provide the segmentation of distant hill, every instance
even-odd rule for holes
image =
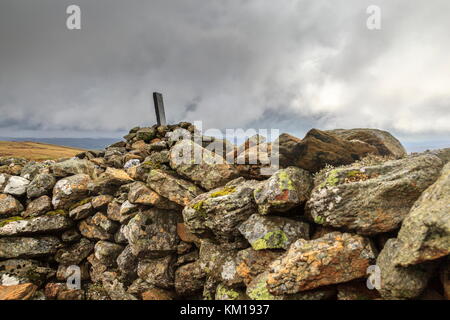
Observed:
[[[42,143],[55,145],[62,146],[71,147],[80,149],[95,150],[100,150],[120,140],[120,138],[18,138],[4,137],[0,137],[0,141],[8,141],[23,142],[25,141]]]
[[[4,141],[0,141],[0,157],[7,156],[18,157],[22,157],[30,160],[34,160],[38,161],[43,160],[54,159],[66,157],[72,157],[81,152],[85,150],[82,149],[60,146],[49,144],[33,142],[22,142]]]

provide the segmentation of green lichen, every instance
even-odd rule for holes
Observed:
[[[282,170],[278,172],[279,185],[281,190],[288,190],[295,191],[295,187],[293,182],[290,178],[286,170]]]
[[[226,288],[225,286],[221,285],[220,284],[217,288],[216,295],[219,299],[234,300],[239,300],[240,295],[239,292],[236,291],[230,288]]]
[[[336,186],[339,182],[339,174],[340,170],[336,169],[329,171],[324,182],[319,186],[320,189],[325,188],[323,187]]]
[[[315,218],[314,216],[314,221],[316,224],[320,224],[321,225],[325,223],[325,221],[324,217],[320,216],[316,216]]]
[[[47,212],[46,215],[54,216],[56,215],[60,215],[64,216],[66,215],[66,211],[65,211],[61,209],[60,210],[56,210]]]
[[[80,206],[84,205],[88,203],[92,200],[92,197],[87,197],[89,198],[86,198],[70,206],[69,211],[70,211]]]
[[[192,208],[198,212],[201,216],[206,217],[206,211],[203,206],[204,206],[204,200],[202,200],[192,205],[191,208]]]
[[[13,216],[15,217],[11,217],[0,221],[0,227],[2,227],[11,222],[23,220],[25,219],[19,216]]]
[[[150,161],[146,161],[142,163],[142,166],[148,167],[152,169],[161,169],[161,163]]]
[[[252,247],[256,250],[271,249],[283,248],[286,244],[288,241],[288,239],[285,233],[281,230],[266,233],[263,238],[259,239],[252,243]]]
[[[216,192],[212,193],[210,197],[213,198],[219,197],[231,194],[235,192],[236,192],[236,187],[224,187],[224,188]]]
[[[249,290],[248,295],[252,300],[276,300],[277,297],[276,297],[269,292],[266,285],[266,279],[267,278],[263,277],[252,290]]]

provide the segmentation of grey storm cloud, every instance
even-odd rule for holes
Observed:
[[[450,42],[448,38],[450,1],[444,0],[417,1],[359,0],[287,0],[277,1],[243,0],[228,1],[218,0],[70,0],[1,0],[0,8],[0,136],[30,133],[38,136],[61,135],[114,135],[135,126],[155,123],[151,95],[152,91],[164,92],[167,118],[172,122],[202,120],[205,128],[275,128],[300,135],[312,127],[323,128],[375,127],[389,130],[404,137],[425,136],[442,138],[450,136]],[[66,30],[66,9],[71,3],[81,7],[82,30]],[[382,28],[376,31],[366,29],[367,7],[373,3],[381,8]]]

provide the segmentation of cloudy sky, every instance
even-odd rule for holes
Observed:
[[[450,1],[446,0],[308,0],[127,0],[0,0],[0,136],[25,137],[117,137],[135,125],[153,124],[155,120],[151,97],[152,90],[164,92],[167,117],[170,122],[202,120],[205,128],[276,128],[302,137],[311,127],[323,129],[334,128],[373,127],[389,130],[405,141],[450,141],[450,18]],[[81,7],[81,30],[67,30],[66,25],[66,9],[71,3]],[[366,9],[373,3],[381,8],[381,30],[368,30]]]

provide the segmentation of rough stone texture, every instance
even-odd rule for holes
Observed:
[[[133,182],[133,179],[123,170],[109,167],[96,179],[95,178],[92,188],[92,192],[100,194],[114,194],[120,186]]]
[[[405,149],[402,145],[399,140],[392,136],[389,132],[381,130],[375,129],[359,128],[357,129],[338,129],[327,131],[325,131],[334,134],[343,139],[351,141],[352,140],[357,140],[365,142],[377,148],[379,154],[383,156],[392,156],[396,158],[401,158],[406,156],[407,154]]]
[[[84,219],[91,215],[95,212],[91,202],[90,201],[88,202],[80,205],[69,211],[69,217],[74,220],[79,220]]]
[[[98,212],[93,216],[86,219],[80,222],[79,226],[79,230],[83,236],[90,239],[107,240],[112,240],[114,237],[114,233],[118,230],[119,226],[118,224],[114,222],[109,219],[102,213]]]
[[[7,184],[10,177],[10,175],[2,173],[0,173],[0,193],[3,193],[4,188]]]
[[[73,175],[81,174],[85,174],[93,177],[95,170],[95,165],[91,162],[84,159],[73,158],[53,164],[50,169],[54,176],[59,177],[65,177]]]
[[[388,299],[411,299],[419,296],[425,288],[435,266],[435,262],[431,262],[407,267],[396,266],[394,262],[402,249],[402,244],[396,239],[389,239],[380,253],[377,259],[376,264],[380,269],[381,282],[380,289],[377,289],[383,298]]]
[[[0,219],[5,218],[12,216],[18,215],[20,212],[24,210],[24,209],[21,203],[16,199],[13,196],[5,194],[0,194]]]
[[[22,217],[26,218],[31,217],[36,217],[44,214],[52,210],[53,206],[52,208],[51,198],[45,195],[44,195],[30,202],[27,206],[26,211],[22,213]]]
[[[125,248],[120,254],[117,258],[116,262],[118,267],[118,268],[121,272],[126,278],[134,280],[137,276],[137,269],[138,261],[137,257],[132,254],[132,250],[130,246],[129,245],[125,247]]]
[[[26,284],[15,285],[11,286],[0,286],[0,300],[28,300],[33,297],[38,287],[30,283],[26,283]]]
[[[192,243],[200,243],[200,239],[188,230],[185,224],[186,223],[177,223],[177,233],[180,239],[185,242]]]
[[[244,291],[241,289],[235,289],[231,287],[228,287],[220,283],[217,287],[215,296],[215,300],[246,300],[246,296]]]
[[[152,169],[148,175],[147,184],[151,189],[155,191],[160,195],[176,203],[181,206],[189,205],[189,202],[202,193],[202,190],[194,184],[188,181],[179,178],[165,171],[157,169]]]
[[[219,188],[203,194],[191,201],[190,205],[185,207],[183,211],[183,215],[184,221],[188,229],[193,233],[201,237],[211,233],[219,240],[231,242],[240,241],[242,237],[237,228],[244,221],[252,214],[256,212],[256,205],[253,198],[253,192],[259,182],[250,180],[246,182],[242,177],[232,181],[222,188]]]
[[[398,235],[398,239],[402,242],[403,246],[394,262],[402,266],[406,266],[421,263],[425,261],[437,259],[450,254],[450,162],[443,169],[440,178],[431,186],[422,193],[421,197],[417,201],[404,221]]]
[[[326,170],[316,177],[315,187],[307,204],[307,211],[311,218],[318,224],[355,231],[361,234],[370,235],[387,232],[398,228],[414,203],[425,189],[429,187],[439,176],[442,166],[440,159],[430,154],[421,156],[389,161],[367,165],[363,162],[340,168]]]
[[[179,174],[202,186],[205,189],[210,190],[224,185],[238,176],[238,171],[221,156],[208,150],[203,148],[190,140],[182,140],[172,147],[170,153],[170,166]]]
[[[140,212],[133,218],[129,222],[124,230],[124,234],[130,244],[133,254],[141,258],[150,257],[160,257],[176,251],[178,241],[179,241],[176,230],[176,226],[178,221],[179,215],[175,212],[162,210],[153,208],[149,210]]]
[[[146,291],[142,293],[142,300],[173,300],[173,294],[169,291],[157,288],[153,288],[151,289]]]
[[[189,297],[202,292],[203,288],[206,278],[206,273],[203,271],[198,262],[194,262],[182,266],[177,269],[175,273],[175,289],[178,296],[185,297]]]
[[[321,238],[309,241],[301,239],[292,244],[287,253],[275,261],[271,264],[267,282],[270,293],[277,295],[291,294],[327,285],[345,282],[365,276],[367,268],[375,258],[375,254],[370,242],[361,236],[344,233],[335,232],[326,235]]]
[[[34,178],[27,187],[27,197],[30,198],[37,198],[50,193],[56,183],[56,180],[53,175],[46,173],[41,173],[37,175]]]
[[[99,261],[101,263],[107,266],[112,267],[116,266],[116,260],[120,254],[124,249],[123,246],[111,242],[105,241],[99,241],[95,244],[94,249],[94,255]]]
[[[88,186],[91,181],[90,176],[83,174],[79,174],[62,179],[58,181],[55,185],[53,189],[53,194],[52,203],[55,209],[67,209],[75,203],[80,200],[87,197],[89,192]]]
[[[111,300],[137,300],[137,298],[131,294],[127,293],[125,287],[124,283],[119,280],[116,273],[112,272],[104,272],[102,276],[102,283],[103,287],[108,294]]]
[[[5,194],[9,194],[15,196],[21,196],[25,194],[30,181],[24,178],[17,176],[11,176],[8,181],[3,191]]]
[[[45,236],[47,237],[37,237],[33,238],[23,237],[18,237],[0,238],[0,259],[21,258],[30,258],[46,256],[54,254],[60,248],[62,244],[57,238],[53,237]]]
[[[236,257],[236,271],[238,276],[242,278],[245,285],[249,285],[250,282],[258,275],[266,271],[271,263],[277,258],[278,258],[285,252],[277,250],[255,250],[252,248],[247,248],[247,249],[239,251]]]
[[[363,142],[357,141],[350,141],[344,140],[333,134],[315,129],[311,129],[306,135],[303,140],[293,138],[288,135],[282,135],[275,143],[279,143],[280,166],[284,167],[289,166],[296,166],[311,172],[316,172],[328,165],[336,166],[349,164],[369,154],[379,154],[377,149],[373,146]]]
[[[301,205],[307,201],[313,185],[312,177],[308,172],[302,169],[294,167],[290,167],[276,172],[258,188],[255,190],[254,195],[260,213],[265,214],[273,212],[284,212],[294,207]]]
[[[370,290],[367,286],[365,281],[353,281],[347,283],[339,284],[337,287],[338,293],[337,291],[337,296],[338,300],[371,300],[380,299],[380,296],[377,290],[375,289]]]
[[[108,195],[101,195],[94,197],[91,199],[91,203],[94,209],[99,210],[104,210],[106,207],[107,209],[108,204],[112,202],[114,198],[112,196]]]
[[[67,248],[60,249],[56,252],[55,259],[58,263],[65,265],[78,265],[93,251],[94,247],[94,243],[84,238],[82,238],[79,242]]]
[[[42,262],[36,260],[22,259],[8,259],[10,260],[0,261],[0,285],[13,285],[27,283],[32,283],[36,285],[40,286],[55,275],[55,271],[47,266],[49,265]]]
[[[169,255],[158,259],[147,260],[143,260],[139,261],[137,271],[138,276],[149,284],[160,288],[167,289],[173,288],[174,284],[174,263],[175,261],[174,256]]]
[[[50,233],[67,229],[72,226],[72,221],[64,216],[58,215],[46,215],[33,218],[23,219],[9,222],[5,223],[0,226],[0,236],[16,236],[28,234],[43,233]]]
[[[242,223],[238,228],[241,233],[249,242],[254,250],[273,249],[286,249],[295,241],[300,238],[305,239],[309,239],[309,225],[303,222],[276,216],[270,217],[253,214],[249,219]]]

